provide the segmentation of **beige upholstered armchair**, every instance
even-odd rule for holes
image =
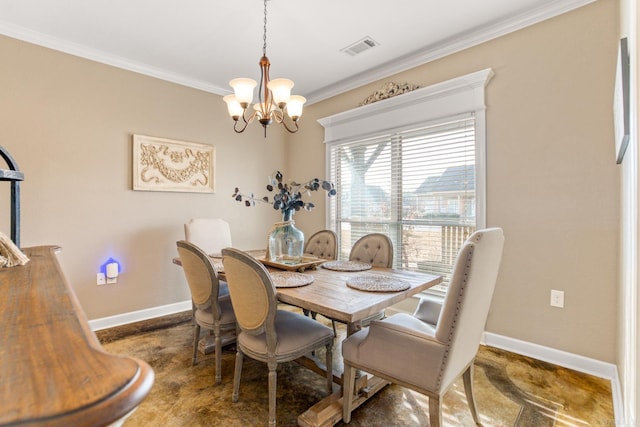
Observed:
[[[400,385],[429,396],[429,415],[431,427],[442,426],[441,398],[453,382],[462,374],[466,395],[474,421],[479,424],[473,393],[473,364],[485,326],[501,259],[504,239],[502,230],[498,228],[477,231],[469,237],[460,250],[455,263],[451,281],[435,324],[428,323],[408,314],[397,314],[381,321],[373,321],[368,329],[364,329],[352,335],[343,342],[342,350],[345,366],[343,390],[343,420],[348,423],[351,417],[355,369],[361,369]]]
[[[192,298],[193,318],[195,326],[194,337],[193,364],[195,365],[197,359],[198,343],[202,327],[213,332],[215,339],[215,384],[221,384],[221,369],[222,337],[225,332],[232,337],[236,327],[236,321],[229,294],[219,296],[220,286],[216,269],[208,255],[202,250],[192,243],[182,240],[177,242],[177,248],[181,262],[188,284]],[[227,340],[227,343],[234,342],[233,338]]]
[[[337,237],[335,232],[331,230],[326,229],[315,232],[311,237],[307,239],[304,250],[304,253],[320,258],[331,260],[337,259]]]
[[[269,426],[276,426],[276,407],[277,363],[291,361],[310,353],[323,345],[326,349],[327,387],[330,394],[332,390],[332,357],[333,335],[331,329],[301,314],[285,310],[277,310],[276,290],[269,274],[262,264],[244,252],[231,248],[224,248],[222,252],[224,269],[240,332],[237,338],[237,349],[232,401],[237,402],[239,395],[239,387],[244,354],[268,365],[269,409]]]

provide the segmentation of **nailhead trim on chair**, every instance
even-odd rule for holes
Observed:
[[[460,288],[460,292],[458,296],[456,306],[456,311],[452,323],[445,352],[438,377],[437,384],[437,388],[439,388],[441,383],[443,374],[447,363],[450,347],[453,337],[453,335],[461,307],[460,298],[467,284],[471,265],[471,261],[475,247],[472,247],[467,256],[465,266],[463,283]]]

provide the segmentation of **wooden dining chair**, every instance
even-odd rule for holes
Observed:
[[[237,338],[237,349],[232,400],[237,403],[239,396],[239,387],[244,354],[268,365],[269,426],[276,426],[276,405],[277,367],[278,363],[295,360],[323,346],[326,350],[327,388],[331,394],[333,377],[332,368],[332,357],[333,335],[331,329],[301,314],[286,310],[279,310],[275,287],[269,273],[259,261],[242,251],[231,248],[222,249],[222,259],[231,297],[240,331]]]
[[[479,421],[473,391],[473,366],[485,325],[501,260],[504,240],[502,228],[493,228],[477,231],[468,238],[458,253],[453,269],[452,277],[439,314],[435,324],[431,324],[405,313],[396,314],[384,320],[371,322],[369,328],[356,332],[341,343],[344,362],[343,405],[343,419],[346,424],[350,422],[354,392],[355,372],[360,369],[428,396],[430,427],[440,427],[442,423],[442,398],[454,381],[462,374],[465,393],[474,421],[479,425]]]
[[[225,344],[233,342],[233,333],[236,328],[236,319],[229,295],[220,295],[220,282],[215,268],[208,254],[191,242],[182,240],[177,242],[177,248],[185,276],[190,290],[192,301],[192,310],[194,326],[194,344],[192,365],[196,364],[201,327],[213,332],[215,340],[215,384],[221,384],[221,368],[223,336],[227,337]]]

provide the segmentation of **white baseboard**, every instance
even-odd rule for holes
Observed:
[[[617,421],[616,425],[622,427],[624,424],[618,424],[623,418],[623,402],[617,366],[613,364],[532,343],[488,332],[485,332],[483,338],[483,344],[533,358],[567,368],[609,380],[611,381],[614,415]]]
[[[123,325],[131,323],[186,311],[192,309],[192,304],[190,300],[180,302],[136,311],[97,319],[89,320],[89,325],[93,331],[100,330]]]

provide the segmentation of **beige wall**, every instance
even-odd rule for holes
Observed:
[[[263,246],[265,231],[279,215],[268,207],[244,208],[230,198],[234,186],[259,193],[267,175],[277,167],[296,180],[325,175],[323,130],[315,119],[352,108],[380,86],[382,81],[308,107],[301,120],[302,131],[290,136],[273,129],[265,142],[258,127],[246,135],[235,135],[220,97],[55,52],[6,38],[0,38],[0,51],[5,59],[1,68],[0,142],[16,159],[27,177],[22,187],[22,246],[53,244],[62,245],[61,264],[90,319],[187,300],[188,294],[181,271],[170,263],[185,220],[197,216],[220,216],[230,221],[234,243],[240,247]],[[488,225],[504,227],[507,240],[502,268],[487,327],[487,331],[615,363],[619,172],[613,161],[611,106],[617,38],[617,1],[602,0],[578,10],[387,79],[428,85],[489,67],[497,73],[487,87]],[[131,133],[144,134],[214,144],[217,148],[217,193],[213,195],[178,193],[135,192],[131,190]],[[116,285],[97,287],[94,280],[97,268],[110,255],[122,261],[125,271]],[[324,226],[323,198],[313,195],[320,209],[296,216],[296,221],[306,233]],[[549,290],[565,290],[566,309],[549,307]],[[0,230],[8,232],[8,186],[5,195]]]
[[[16,160],[25,177],[22,187],[22,247],[49,244],[59,245],[64,249],[58,258],[88,317],[92,319],[188,300],[189,296],[181,270],[170,261],[176,254],[175,241],[183,237],[183,223],[192,217],[214,216],[230,221],[234,243],[241,247],[264,245],[265,232],[279,215],[266,205],[248,209],[231,198],[235,185],[246,191],[259,191],[266,183],[267,176],[286,161],[285,146],[279,129],[271,130],[265,142],[260,129],[255,127],[247,134],[235,135],[221,97],[71,56],[0,36],[3,65],[0,69],[0,142]],[[217,146],[216,194],[207,194],[131,191],[132,133],[211,144]],[[100,265],[111,256],[122,262],[124,270],[116,285],[96,286],[96,274]],[[2,200],[0,230],[9,235],[9,183],[4,183]]]
[[[618,273],[619,168],[614,162],[611,106],[617,44],[617,2],[605,0],[398,75],[311,106],[305,113],[303,138],[291,137],[292,169],[299,173],[310,168],[306,159],[324,157],[323,128],[314,120],[354,107],[386,81],[414,83],[425,86],[489,67],[496,73],[487,88],[487,225],[504,227],[506,238],[503,262],[487,326],[487,331],[613,363],[616,359],[616,300]],[[565,290],[565,309],[549,307],[550,289]],[[305,217],[299,222],[310,229],[314,227]],[[323,166],[316,165],[312,173],[323,173]],[[323,226],[321,217],[315,227]]]

